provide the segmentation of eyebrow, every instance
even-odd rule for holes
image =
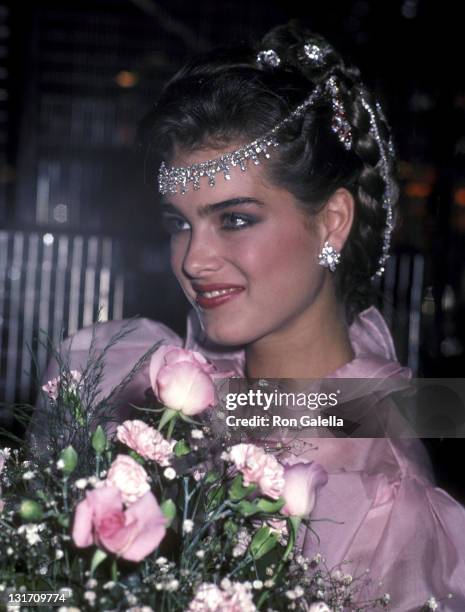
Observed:
[[[259,206],[264,206],[264,203],[255,198],[247,197],[239,197],[201,206],[198,211],[198,215],[202,218],[222,210],[240,205],[255,204]],[[162,212],[174,212],[180,214],[182,214],[178,208],[171,203],[166,202],[162,204]]]

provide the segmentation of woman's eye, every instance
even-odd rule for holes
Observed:
[[[166,231],[171,235],[175,234],[181,231],[188,230],[190,229],[189,223],[180,217],[163,216],[163,226]]]
[[[223,229],[231,230],[235,230],[242,229],[251,225],[256,221],[248,216],[232,213],[228,213],[221,216],[222,226]]]

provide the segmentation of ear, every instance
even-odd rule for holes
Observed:
[[[353,222],[355,203],[352,195],[346,188],[338,188],[327,201],[324,207],[319,214],[319,228],[321,243],[321,247],[327,240],[337,251],[341,251],[348,237]]]

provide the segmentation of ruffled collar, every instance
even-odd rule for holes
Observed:
[[[411,378],[411,370],[400,365],[397,359],[391,334],[383,317],[376,307],[372,306],[359,313],[349,328],[349,337],[354,353],[354,359],[339,368],[326,377],[330,378],[387,378],[394,377]],[[245,352],[243,348],[234,348],[217,345],[209,340],[201,328],[197,314],[193,309],[188,316],[185,348],[199,351],[221,370],[233,370],[239,376],[244,376],[245,366]]]

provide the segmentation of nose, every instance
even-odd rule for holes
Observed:
[[[189,240],[182,264],[182,269],[185,275],[190,278],[199,278],[207,275],[220,269],[221,265],[221,258],[219,253],[219,249],[212,237],[207,237],[205,233],[192,231]]]

